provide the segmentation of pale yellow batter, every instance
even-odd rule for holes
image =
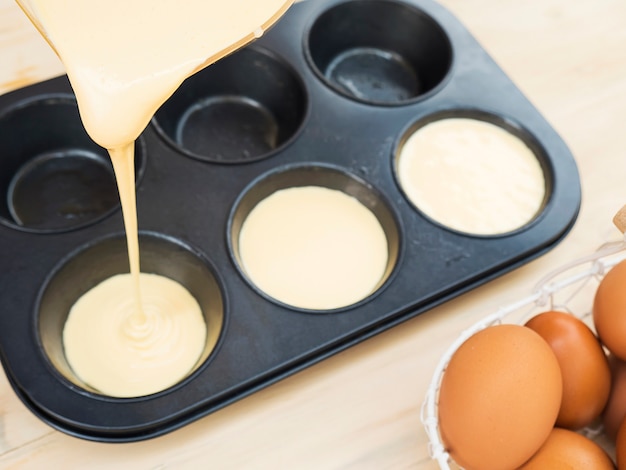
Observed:
[[[279,190],[257,204],[246,218],[242,226],[239,239],[239,250],[244,270],[256,286],[270,296],[289,305],[302,308],[320,310],[340,308],[356,303],[371,294],[380,284],[386,270],[388,259],[388,243],[383,229],[374,214],[356,199],[340,191],[317,186],[306,186]]]
[[[63,338],[67,358],[74,371],[81,379],[103,393],[113,396],[136,396],[157,392],[179,380],[193,367],[205,345],[206,326],[199,308],[188,308],[190,294],[181,286],[158,276],[140,277],[140,267],[135,194],[134,159],[134,143],[160,105],[175,91],[185,78],[262,34],[290,5],[292,1],[278,0],[124,0],[18,0],[19,4],[55,50],[62,61],[76,95],[83,125],[94,141],[109,150],[118,184],[126,231],[131,272],[129,277],[113,278],[97,286],[78,301],[66,324]],[[153,313],[157,305],[160,313]],[[160,327],[171,323],[172,327]]]
[[[62,61],[77,97],[83,122],[90,136],[101,146],[110,149],[123,147],[134,141],[144,129],[160,105],[175,91],[185,78],[258,36],[282,14],[292,2],[282,0],[17,0],[46,37]]]
[[[135,303],[134,284],[130,274],[122,274],[109,278],[82,296],[72,307],[64,328],[63,335],[66,358],[73,371],[87,384],[103,394],[116,397],[133,397],[147,395],[162,390],[175,384],[185,377],[195,366],[204,349],[206,338],[206,328],[200,307],[194,297],[178,283],[162,276],[141,273],[140,278],[142,297],[142,314],[138,313]]]
[[[402,148],[397,163],[397,173],[400,184],[407,196],[417,208],[433,219],[450,228],[477,235],[492,235],[510,232],[523,226],[533,219],[540,210],[545,194],[545,181],[543,171],[536,156],[523,141],[500,127],[483,121],[465,118],[449,118],[429,123],[410,136]]]

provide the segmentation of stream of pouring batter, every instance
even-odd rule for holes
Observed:
[[[283,0],[241,0],[225,2],[213,0],[90,0],[17,0],[20,5],[62,60],[76,95],[82,120],[87,131],[94,141],[109,151],[118,183],[127,235],[130,264],[138,298],[136,305],[141,306],[138,275],[140,271],[134,187],[134,142],[162,103],[177,89],[184,79],[258,36],[284,13],[292,2]]]
[[[121,204],[126,235],[127,247],[129,259],[130,273],[134,287],[134,322],[140,324],[148,321],[143,309],[140,279],[140,262],[138,232],[138,220],[137,216],[135,182],[134,149],[134,142],[123,147],[108,149],[116,178]]]
[[[172,95],[184,79],[259,36],[285,12],[293,0],[184,0],[20,0],[16,0],[61,59],[76,96],[82,121],[88,133],[95,142],[109,151],[118,185],[127,239],[130,268],[135,295],[132,324],[141,325],[149,320],[144,307],[140,267],[134,169],[134,143],[161,104]],[[117,396],[129,396],[151,392],[143,389],[123,392]]]

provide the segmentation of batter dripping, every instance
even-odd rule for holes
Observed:
[[[158,108],[188,76],[258,36],[285,11],[291,2],[280,0],[236,0],[227,2],[204,0],[54,0],[17,0],[24,10],[58,54],[63,62],[77,98],[82,121],[92,140],[109,150],[117,179],[125,224],[131,270],[130,275],[113,278],[95,287],[84,296],[107,301],[79,299],[68,318],[64,333],[64,343],[67,360],[77,375],[94,388],[111,396],[136,396],[157,392],[181,379],[193,368],[204,346],[206,329],[201,311],[183,287],[168,279],[140,274],[134,175],[134,142]]]

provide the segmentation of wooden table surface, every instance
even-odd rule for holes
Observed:
[[[0,373],[0,468],[123,468],[146,469],[179,468],[246,469],[433,469],[438,467],[429,459],[426,435],[420,422],[420,407],[437,360],[459,332],[493,310],[527,295],[539,278],[562,263],[595,250],[603,242],[620,237],[610,220],[626,200],[626,45],[626,2],[619,0],[441,0],[443,4],[463,22],[566,141],[575,156],[581,173],[583,200],[580,215],[572,231],[555,249],[521,268],[217,412],[165,436],[138,443],[113,445],[83,441],[53,430],[29,412],[12,391],[4,375]],[[62,66],[12,0],[0,0],[0,93],[64,73]]]

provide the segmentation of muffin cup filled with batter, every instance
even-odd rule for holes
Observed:
[[[112,213],[120,204],[110,160],[107,152],[90,139],[81,123],[75,98],[69,95],[50,95],[24,101],[6,110],[0,115],[2,170],[0,174],[0,223],[26,231],[57,232],[79,228],[95,222]],[[143,145],[140,139],[136,145],[136,161],[137,173],[141,174],[144,158]]]
[[[344,308],[360,302],[375,293],[389,277],[397,260],[399,248],[399,237],[397,223],[393,213],[377,191],[366,183],[337,168],[329,166],[293,166],[260,178],[240,197],[232,213],[229,228],[229,239],[231,251],[243,274],[254,287],[271,299],[296,308],[310,310],[332,310]]]
[[[424,215],[447,228],[468,234],[482,236],[497,236],[518,230],[530,223],[539,215],[549,196],[550,176],[543,161],[541,148],[519,128],[501,118],[484,113],[473,113],[460,111],[431,116],[413,125],[405,132],[394,152],[394,168],[397,181],[408,200]]]
[[[98,351],[87,351],[89,355],[95,354],[104,357],[104,363],[81,364],[82,374],[71,366],[79,362],[68,360],[68,337],[70,325],[68,314],[84,299],[83,295],[92,291],[94,287],[110,281],[128,273],[128,256],[123,236],[103,239],[85,247],[70,256],[50,277],[41,291],[37,304],[36,330],[41,349],[54,369],[72,383],[93,393],[121,398],[149,395],[167,389],[188,377],[204,363],[217,345],[224,323],[224,301],[222,290],[211,266],[198,254],[175,240],[163,236],[142,234],[140,238],[142,269],[142,276],[158,275],[157,280],[173,283],[200,308],[202,326],[207,331],[191,331],[195,336],[202,335],[201,344],[194,339],[179,338],[177,343],[168,343],[164,337],[152,336],[154,350],[142,343],[140,367],[154,367],[154,371],[136,370],[138,378],[146,371],[146,379],[135,384],[133,376],[125,384],[123,378],[133,371],[123,371],[112,379],[102,378],[103,374],[120,372],[107,370],[132,358],[116,357],[120,350]],[[109,334],[108,327],[96,318],[89,318],[82,322],[76,322],[71,328],[101,328],[101,333],[84,331],[83,336],[94,335],[93,344],[97,349],[102,335]],[[164,318],[166,333],[182,334],[175,319]],[[112,383],[110,390],[102,390],[92,383]],[[185,357],[191,348],[198,349],[193,359]],[[152,375],[158,389],[149,388]],[[159,350],[164,344],[170,344],[170,351]],[[170,363],[174,359],[184,362],[179,365]],[[96,381],[88,380],[87,376],[96,377]],[[150,328],[164,326],[149,324]],[[198,343],[199,347],[192,346],[193,342]],[[76,331],[78,337],[82,331]]]
[[[370,104],[385,105],[403,104],[427,93],[434,89],[443,81],[449,70],[452,59],[452,49],[448,38],[442,29],[429,15],[417,8],[404,3],[383,0],[345,2],[331,7],[316,19],[305,37],[305,51],[310,64],[320,79],[337,92],[356,100]]]
[[[294,137],[304,120],[307,112],[307,97],[302,81],[289,64],[273,53],[258,47],[247,47],[221,60],[187,79],[155,115],[154,123],[166,141],[189,156],[203,160],[224,163],[239,163],[252,161],[267,157]]]

